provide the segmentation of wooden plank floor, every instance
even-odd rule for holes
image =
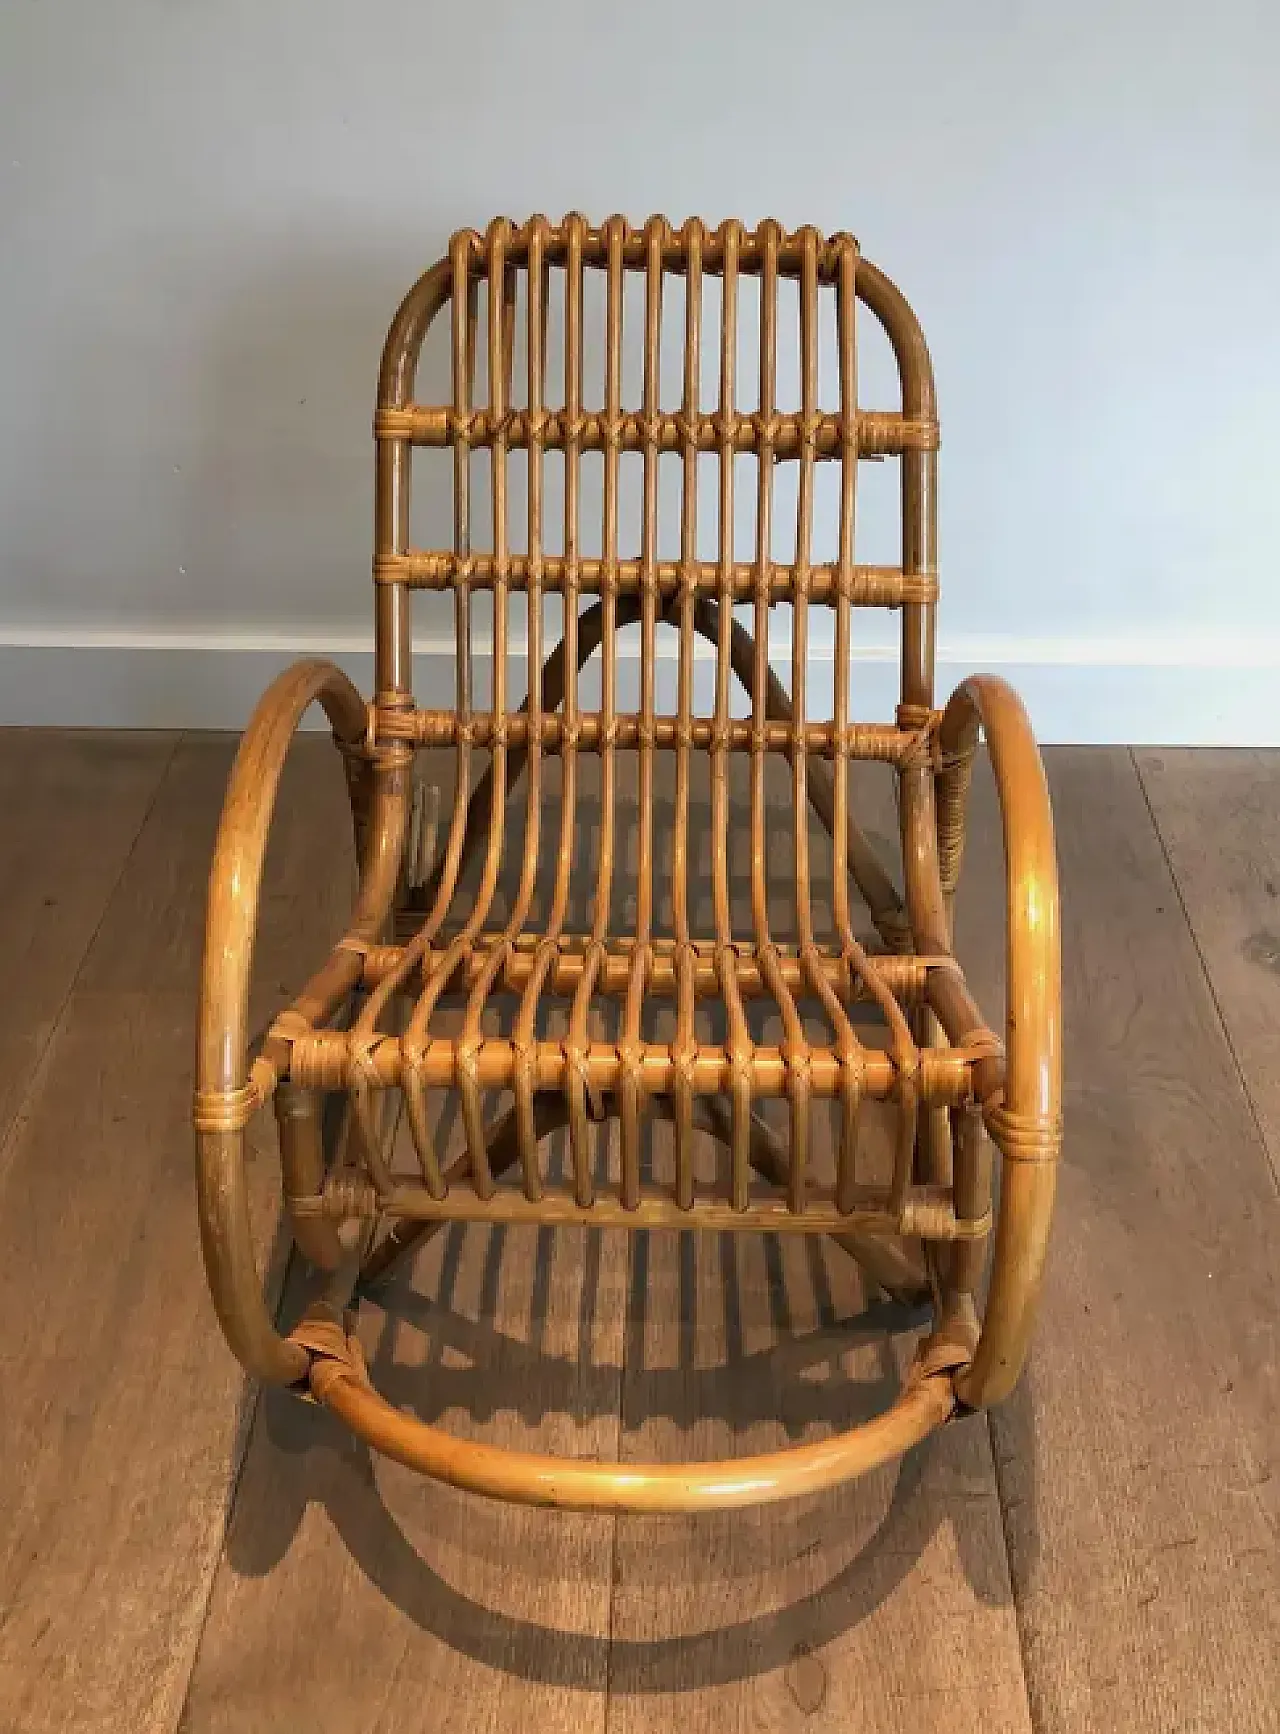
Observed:
[[[63,972],[65,1002],[33,1067],[0,1157],[0,1312],[0,1728],[7,1730],[172,1730],[181,1712],[219,1552],[248,1413],[236,1367],[221,1353],[204,1291],[192,1214],[190,1105],[194,999],[208,853],[234,744],[215,739],[174,740],[76,737],[60,799],[12,797],[0,857],[12,848],[67,903],[66,923],[81,936],[81,958]],[[307,960],[336,933],[349,896],[350,869],[341,861],[342,781],[310,742],[295,759],[268,866],[274,933],[263,952],[258,1016],[301,982]],[[45,1015],[49,986],[15,971],[6,1000]],[[269,1249],[274,1231],[265,1162],[255,1175],[261,1247]],[[19,750],[46,765],[63,751],[59,741],[25,736]],[[310,859],[319,824],[335,845]],[[41,947],[52,968],[58,950],[50,939]],[[121,813],[109,820],[112,787]]]
[[[0,1022],[0,1389],[0,1728],[7,1730],[504,1730],[811,1729],[1273,1734],[1280,1726],[1276,1452],[1280,1107],[1280,755],[1049,753],[1061,845],[1067,966],[1068,1144],[1045,1315],[1028,1379],[1002,1411],[952,1427],[902,1464],[830,1496],[721,1521],[576,1519],[486,1504],[372,1461],[321,1412],[246,1390],[219,1341],[199,1269],[186,1123],[203,876],[231,746],[221,738],[0,733],[0,930],[13,973]],[[377,1377],[393,1400],[480,1436],[623,1459],[747,1450],[798,1438],[885,1399],[895,1350],[842,1256],[799,1242],[453,1229],[438,1239],[366,1322]],[[339,780],[326,743],[310,741],[292,763],[271,856],[259,1012],[290,990],[340,920],[350,881]],[[989,790],[980,785],[961,901],[961,945],[984,1000],[999,996],[999,842]],[[278,1285],[269,1162],[254,1163],[263,1258]]]
[[[1273,1175],[1131,755],[1123,751],[1061,751],[1048,755],[1063,885],[1068,1139],[1042,1323],[1030,1372],[1011,1400],[990,1416],[1033,1721],[1048,1734],[1087,1729],[1274,1731],[1280,1724],[1280,1614],[1274,1473],[1280,1385],[1280,1218]],[[959,948],[979,997],[991,1002],[1001,927],[995,826],[976,823],[960,905]],[[1280,789],[1280,758],[1270,758],[1263,773]]]

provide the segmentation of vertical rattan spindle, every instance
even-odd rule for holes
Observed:
[[[549,226],[544,216],[534,216],[527,227],[527,385],[528,409],[527,486],[527,672],[526,821],[518,886],[501,943],[494,946],[476,988],[478,1032],[487,994],[513,954],[516,939],[523,929],[533,902],[541,831],[543,739],[542,659],[543,655],[543,496],[545,433],[544,399],[545,387],[546,292],[545,251]],[[515,1103],[518,1153],[525,1195],[533,1200],[541,1195],[534,1099],[536,1084],[533,1032],[536,1027],[536,993],[529,1003],[534,1015],[532,1025],[513,1030],[513,1098]]]
[[[615,842],[616,768],[618,531],[619,456],[621,445],[621,402],[625,221],[616,215],[603,225],[606,274],[606,336],[601,598],[602,728],[600,786],[600,836],[590,944],[571,1007],[566,1090],[570,1109],[569,1132],[576,1202],[589,1205],[594,1195],[586,1108],[590,1095],[586,1064],[592,994],[604,957],[610,916]],[[629,1193],[624,1165],[621,1196],[633,1208],[637,1196]],[[578,400],[581,395],[580,353],[571,363],[576,368]]]
[[[703,223],[692,218],[681,233],[686,265],[686,305],[681,449],[682,455],[681,532],[679,575],[679,646],[674,830],[672,848],[672,899],[676,957],[676,1030],[672,1049],[676,1199],[682,1209],[692,1209],[694,1194],[693,1142],[694,1064],[697,1058],[695,968],[689,917],[689,814],[694,692],[694,615],[696,596],[698,451],[696,427],[700,411]]]
[[[770,677],[768,654],[770,605],[772,589],[773,494],[776,436],[777,321],[780,226],[770,218],[760,225],[760,395],[757,450],[758,467],[752,687],[752,728],[750,752],[750,826],[752,911],[762,980],[777,1004],[783,1028],[782,1052],[787,1064],[787,1091],[792,1103],[793,1136],[790,1158],[789,1193],[797,1171],[794,1143],[797,1070],[808,1063],[803,1031],[790,988],[785,981],[769,920],[767,859],[768,843],[765,778]]]
[[[640,577],[641,627],[640,712],[638,758],[638,844],[636,932],[621,1022],[619,1090],[622,1197],[630,1206],[639,1200],[640,1154],[643,1089],[641,1082],[643,1006],[650,971],[654,891],[654,841],[655,647],[658,595],[657,538],[660,401],[659,397],[663,248],[669,230],[664,218],[651,218],[645,228],[645,344],[641,443],[643,457]]]
[[[842,237],[837,260],[836,295],[841,438],[837,594],[835,628],[835,648],[833,824],[833,911],[838,943],[848,956],[853,938],[848,890],[849,736],[851,594],[853,590],[858,437],[856,321],[856,250],[850,237]],[[841,1211],[852,1210],[857,1182],[856,1161],[859,1090],[847,1087],[843,1095],[841,1131],[837,1154],[836,1200]]]
[[[459,962],[467,956],[488,915],[497,886],[503,852],[507,782],[509,581],[506,420],[513,341],[515,283],[506,261],[511,225],[501,218],[490,225],[484,240],[488,290],[487,340],[490,414],[494,429],[490,444],[493,539],[493,662],[490,737],[491,745],[489,824],[484,864],[475,902],[462,929],[431,969],[404,1036],[406,1051],[420,1056],[431,1011]],[[467,1145],[471,1185],[480,1199],[492,1198],[495,1183],[489,1164],[478,1067],[483,1009],[490,979],[482,972],[470,994],[462,1029],[454,1048],[454,1069]]]
[[[739,254],[742,236],[742,224],[731,220],[722,227],[722,304],[718,444],[718,527],[719,553],[716,684],[711,757],[714,926],[717,945],[717,974],[725,1005],[731,1078],[731,1198],[735,1209],[746,1210],[749,1201],[753,1047],[739,989],[737,953],[733,943],[729,863],[729,762],[728,743],[732,665],[735,538],[736,366],[738,331]]]
[[[824,997],[825,976],[815,961],[810,872],[808,767],[806,746],[809,594],[812,581],[812,541],[815,450],[817,414],[817,232],[809,227],[802,230],[799,312],[801,360],[801,432],[795,551],[792,647],[792,741],[790,757],[792,770],[796,924],[799,946],[811,989]],[[789,1175],[789,1199],[792,1210],[803,1211],[811,1113],[811,1087],[808,1064],[808,1045],[801,1034],[803,1052],[790,1067],[789,1079],[792,1119],[792,1146]]]
[[[512,1030],[519,1077],[514,1096],[526,1196],[536,1199],[543,1194],[538,1164],[534,1064],[539,1000],[548,975],[556,963],[567,910],[577,817],[579,506],[581,438],[581,344],[584,220],[572,214],[565,223],[565,397],[566,413],[564,507],[563,660],[564,664],[561,817],[554,884],[546,934],[538,947]],[[546,361],[546,334],[549,288],[543,272],[539,355],[530,354],[530,405],[541,417]],[[538,566],[541,573],[540,498],[537,513],[530,493],[530,547],[538,546]],[[542,709],[541,670],[531,642],[529,672],[532,717],[533,683],[537,681],[539,715]],[[535,254],[541,252],[542,236],[530,234],[531,283]],[[531,342],[535,320],[532,302],[530,308]]]

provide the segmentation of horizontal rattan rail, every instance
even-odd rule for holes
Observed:
[[[878,996],[866,980],[869,974],[901,1003],[913,1007],[923,1001],[930,970],[956,974],[955,960],[907,955],[871,955],[867,960],[867,972],[860,972],[847,956],[818,946],[803,960],[793,948],[777,946],[774,967],[791,993],[806,993],[814,966],[848,1004],[875,1004]],[[472,986],[488,966],[490,954],[496,947],[505,947],[494,988],[517,992],[527,987],[535,971],[544,966],[543,948],[550,944],[555,950],[542,984],[550,995],[571,993],[580,985],[593,943],[589,935],[564,934],[552,943],[536,935],[522,935],[511,941],[501,932],[476,933],[445,987],[455,990]],[[646,991],[659,998],[677,994],[683,950],[673,939],[659,937],[650,941]],[[626,993],[635,943],[622,936],[611,942],[596,971],[595,992],[616,997]],[[726,961],[715,941],[690,941],[694,993],[701,998],[717,997],[721,989]],[[729,960],[739,994],[745,999],[771,997],[772,990],[758,959],[735,950]],[[362,985],[371,988],[398,970],[406,955],[402,946],[388,945],[361,950]],[[419,975],[429,974],[449,952],[448,936],[440,946],[423,952],[413,965]]]
[[[477,1037],[469,1058],[480,1088],[498,1090],[509,1086],[522,1068],[531,1074],[535,1091],[560,1091],[576,1067],[585,1071],[598,1091],[613,1091],[630,1076],[645,1095],[667,1094],[682,1080],[693,1097],[728,1094],[739,1073],[747,1074],[753,1099],[788,1098],[794,1087],[793,1071],[799,1058],[776,1046],[758,1046],[740,1061],[724,1045],[702,1042],[686,1061],[666,1042],[631,1042],[624,1057],[616,1043],[587,1041],[581,1047],[558,1040],[518,1043],[505,1036]],[[307,1088],[340,1089],[357,1075],[373,1088],[397,1088],[410,1073],[428,1087],[447,1087],[455,1082],[458,1068],[455,1040],[444,1036],[419,1046],[407,1060],[404,1038],[385,1035],[361,1049],[354,1063],[350,1041],[343,1031],[322,1031],[292,1039],[289,1078]],[[898,1098],[902,1072],[890,1055],[876,1049],[852,1050],[844,1061],[834,1048],[811,1045],[801,1062],[808,1091],[818,1100],[839,1097],[847,1070],[856,1069],[860,1094],[866,1100],[887,1101]],[[921,1052],[912,1081],[922,1104],[956,1108],[972,1098],[971,1065],[991,1050],[985,1039],[969,1050],[950,1048]]]
[[[572,590],[588,594],[639,595],[650,573],[639,559],[625,559],[610,563],[592,557],[571,562],[559,556],[509,555],[501,570],[492,555],[413,550],[379,557],[373,575],[379,583],[402,583],[414,589],[448,590],[464,583],[476,589],[492,589],[501,580],[514,593],[536,588],[550,594]],[[799,578],[793,566],[769,561],[763,575],[771,602],[791,602],[802,589],[810,603],[833,606],[843,598],[852,606],[897,609],[907,603],[928,604],[937,598],[937,579],[933,574],[905,574],[899,567],[854,565],[846,573],[835,563],[813,565]],[[734,603],[754,600],[763,580],[759,567],[744,563],[656,561],[650,571],[660,598],[670,601],[689,587],[701,594],[719,596],[727,588]]]
[[[695,1190],[689,1203],[682,1205],[667,1191],[642,1185],[633,1203],[598,1192],[586,1203],[543,1187],[531,1195],[510,1187],[497,1188],[485,1199],[463,1185],[438,1197],[422,1186],[400,1185],[382,1194],[370,1183],[331,1174],[321,1194],[290,1197],[290,1211],[296,1216],[327,1216],[338,1223],[351,1220],[470,1221],[540,1226],[554,1225],[646,1229],[666,1228],[785,1233],[853,1233],[897,1236],[906,1233],[937,1242],[984,1239],[991,1227],[991,1212],[970,1220],[957,1219],[949,1188],[910,1188],[903,1204],[896,1204],[887,1188],[864,1187],[854,1191],[843,1209],[830,1190],[807,1198],[803,1214],[793,1209],[786,1199],[751,1200],[740,1208],[732,1199]]]
[[[374,1445],[427,1472],[495,1496],[608,1510],[701,1510],[827,1486],[904,1448],[955,1411],[1006,1395],[1025,1357],[1041,1278],[1061,1134],[1060,994],[1054,842],[1043,773],[1025,712],[1004,684],[975,676],[940,710],[935,701],[937,407],[927,348],[908,303],[847,234],[611,218],[599,228],[576,215],[463,231],[406,297],[387,336],[375,408],[375,685],[367,702],[332,665],[304,661],[280,677],[255,712],[233,770],[211,880],[195,1108],[204,1255],[224,1334],[246,1368],[263,1379],[306,1387]],[[567,1465],[456,1441],[393,1410],[374,1394],[352,1322],[359,1295],[451,1221],[827,1234],[890,1294],[933,1309],[905,1389],[888,1413],[833,1440],[731,1465]],[[289,741],[313,701],[325,707],[345,766],[360,856],[360,889],[347,930],[256,1045],[248,1035],[250,971],[267,834]],[[1002,814],[1008,915],[1007,998],[999,1034],[976,1005],[951,945],[967,793],[980,733],[985,734]],[[274,1328],[254,1261],[244,1164],[247,1122],[269,1102],[278,1122],[284,1196],[299,1249],[328,1276],[327,1300],[286,1338]],[[898,703],[888,719],[856,717],[855,621],[868,606],[894,610],[902,648]],[[899,465],[901,546],[886,565],[855,559],[860,463],[885,456]],[[414,695],[412,611],[422,590],[449,594],[456,656],[453,698]],[[411,485],[419,446],[450,449],[453,523],[411,541]],[[858,763],[880,764],[897,788],[901,881],[860,823]],[[898,366],[900,406],[869,411],[858,402],[859,318],[881,325]],[[673,408],[663,385],[664,281],[678,275],[682,389]],[[433,396],[418,360],[436,315],[447,316],[450,380]],[[423,784],[445,765],[452,798],[428,825]],[[620,676],[623,633],[637,644],[638,702]],[[658,710],[662,647],[671,646],[676,705]],[[625,454],[638,453],[639,513],[629,521]],[[776,476],[786,463],[795,520],[789,547]],[[815,704],[813,641],[821,630],[827,711]],[[653,1119],[670,1122],[665,1158],[648,1150]],[[822,326],[830,329],[835,373],[818,377]],[[638,391],[624,392],[628,342],[640,361]],[[743,477],[751,491],[750,547],[740,529]],[[580,671],[598,658],[599,676],[584,707]],[[770,642],[777,605],[787,609],[787,644]],[[790,322],[796,375],[778,364]],[[596,1127],[617,1125],[603,1166]]]
[[[843,750],[844,757],[898,764],[919,751],[918,732],[879,724],[848,724],[838,734],[834,723],[813,721],[802,724],[777,720],[757,724],[749,719],[721,719],[638,714],[579,712],[573,720],[551,713],[539,717],[538,743],[545,754],[570,750],[592,754],[647,745],[655,749],[717,748],[727,752],[804,753],[833,758]],[[481,711],[465,717],[451,711],[384,711],[375,717],[379,738],[436,747],[464,744],[487,749],[502,739],[508,747],[525,747],[534,736],[528,712],[494,714]]]
[[[378,411],[374,432],[380,440],[404,440],[416,446],[466,446],[474,450],[501,445],[507,450],[530,448],[562,450],[572,444],[578,452],[610,451],[664,453],[758,453],[766,460],[868,458],[900,454],[908,449],[931,450],[939,443],[937,423],[890,412],[862,412],[849,423],[835,415],[738,415],[726,420],[709,414],[687,419],[677,414],[609,416],[585,411],[572,420],[565,413],[512,410],[502,413],[409,405],[402,409]]]

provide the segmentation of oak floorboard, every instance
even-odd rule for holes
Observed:
[[[219,1336],[201,1270],[195,1215],[190,1122],[196,969],[212,835],[234,742],[203,737],[179,744],[127,861],[15,1128],[0,1188],[6,1255],[0,1270],[0,1390],[0,1727],[36,1734],[85,1730],[157,1734],[176,1725],[204,1615],[252,1400]],[[314,960],[349,900],[351,873],[337,831],[345,799],[334,753],[302,746],[286,777],[269,863],[263,1010]],[[261,1254],[280,1271],[269,1170],[259,1159],[251,1163]]]
[[[1280,751],[1143,749],[1134,756],[1176,883],[1276,1176],[1280,1180],[1280,902]]]
[[[1128,750],[1058,749],[1046,754],[1057,825],[1064,918],[1066,1142],[1042,1314],[1028,1372],[1011,1400],[990,1414],[1034,1724],[1044,1734],[1274,1734],[1280,1724],[1280,1587],[1276,1538],[1280,1294],[1276,1254],[1280,1215],[1265,1152]],[[958,949],[983,1005],[997,1004],[1003,951],[1002,867],[991,789],[985,772],[975,787],[974,822],[959,897]]]
[[[20,1101],[49,1039],[177,742],[174,734],[2,729],[0,733],[0,943],[9,987],[0,999],[0,1143],[7,1136]]]

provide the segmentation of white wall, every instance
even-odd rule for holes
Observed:
[[[764,217],[852,230],[914,300],[935,354],[942,419],[942,679],[979,664],[1011,671],[1048,739],[1263,740],[1277,736],[1280,308],[1280,12],[1263,0],[1114,0],[1055,6],[992,0],[787,5],[698,0],[425,3],[421,0],[7,0],[0,12],[0,719],[232,723],[290,644],[333,647],[359,666],[369,628],[370,402],[380,338],[398,297],[456,226],[529,211]],[[864,677],[877,694],[887,673],[872,655]]]

